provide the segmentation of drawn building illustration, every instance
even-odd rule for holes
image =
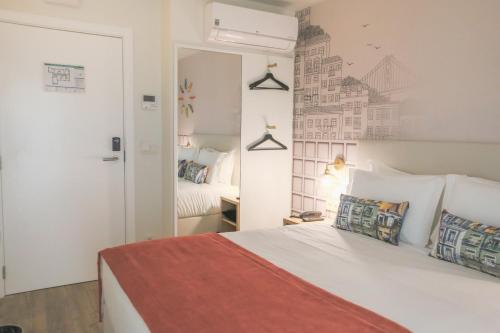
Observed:
[[[349,140],[368,139],[390,139],[398,136],[399,112],[399,103],[406,98],[407,89],[411,87],[414,81],[414,75],[392,55],[387,55],[368,73],[359,80],[350,76],[343,77],[343,69],[344,63],[341,56],[332,54],[334,48],[332,38],[320,26],[310,25],[310,7],[296,13],[299,20],[300,31],[295,54],[295,69],[294,138],[299,139]],[[340,123],[336,123],[335,119],[340,119]]]
[[[361,79],[362,82],[367,84],[371,88],[378,93],[378,95],[393,101],[400,101],[407,98],[406,94],[409,88],[411,88],[415,80],[413,73],[396,59],[393,55],[388,55],[383,58],[374,68]]]
[[[334,159],[337,154],[342,154],[350,165],[355,163],[357,139],[379,140],[397,138],[400,134],[400,103],[405,100],[408,88],[412,86],[414,79],[413,73],[402,64],[392,55],[385,56],[376,66],[360,79],[344,75],[344,68],[353,64],[345,62],[341,56],[335,53],[335,41],[320,26],[311,24],[311,8],[306,8],[296,13],[299,23],[299,35],[295,51],[294,102],[294,156],[292,208],[295,213],[310,210],[320,210],[328,214],[333,207],[328,208],[326,200],[320,193],[320,178],[326,164]]]

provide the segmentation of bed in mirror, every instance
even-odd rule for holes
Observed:
[[[241,121],[241,55],[186,48],[178,48],[177,65],[178,94],[177,135],[178,139],[177,156],[178,171],[177,176],[177,228],[177,236],[183,236],[209,232],[221,232],[239,230],[240,143]]]

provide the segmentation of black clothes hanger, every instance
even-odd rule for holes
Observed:
[[[287,91],[289,90],[289,86],[275,78],[271,71],[270,72],[269,68],[278,66],[276,65],[278,64],[270,64],[272,65],[268,65],[268,71],[265,76],[265,77],[250,84],[249,86],[250,90],[283,90]],[[271,80],[276,83],[280,87],[260,87],[259,85],[266,81]]]
[[[270,133],[266,133],[261,139],[250,145],[247,148],[248,151],[270,150],[287,150],[288,148],[280,142],[273,138],[273,137]],[[278,145],[278,147],[258,147],[263,143],[267,141],[271,141]]]

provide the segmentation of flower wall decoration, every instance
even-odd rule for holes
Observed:
[[[193,101],[197,98],[192,92],[193,86],[193,82],[189,82],[188,79],[185,79],[184,82],[179,85],[179,95],[178,99],[180,112],[188,118],[190,114],[194,113]]]

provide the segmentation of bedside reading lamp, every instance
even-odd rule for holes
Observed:
[[[342,172],[345,167],[345,161],[343,157],[344,156],[338,155],[332,163],[328,163],[325,168],[324,172],[321,178],[321,182],[326,186],[330,186],[342,184],[342,180],[341,182],[338,177],[333,174],[329,167],[333,166],[334,170],[337,171]]]
[[[345,190],[345,172],[346,170],[344,157],[342,155],[338,155],[333,162],[326,165],[325,169],[320,181],[321,183],[322,192],[326,200],[327,211],[331,212],[335,212],[338,207],[339,198],[341,193]]]

